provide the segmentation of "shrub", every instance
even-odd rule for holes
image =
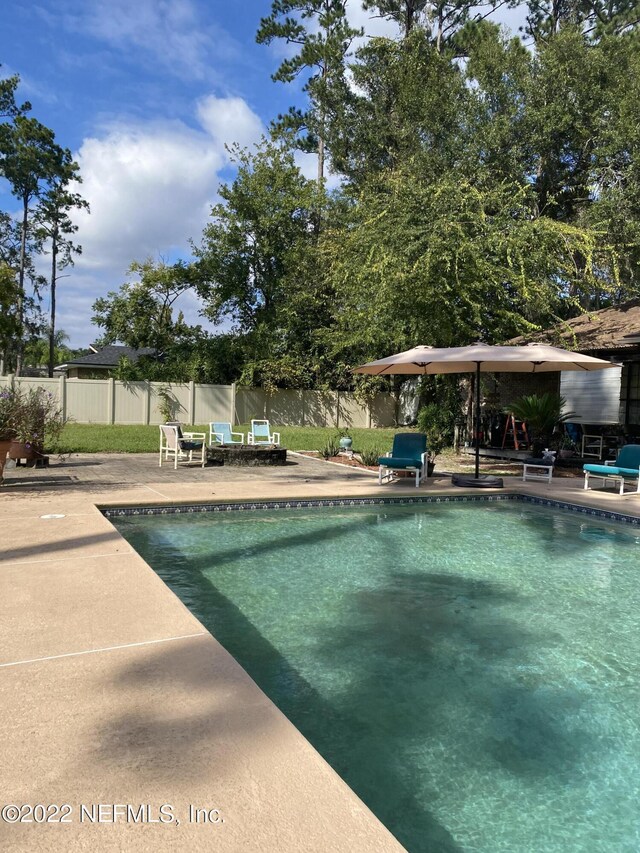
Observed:
[[[383,451],[375,447],[360,451],[358,454],[363,465],[368,466],[377,466],[379,457],[383,456]]]
[[[0,440],[4,441],[8,440],[12,440],[15,435],[15,429],[14,425],[16,412],[19,403],[20,395],[17,389],[10,387],[5,387],[0,392]]]
[[[13,430],[14,437],[17,441],[40,448],[44,446],[45,437],[50,444],[57,442],[65,422],[61,411],[54,395],[42,388],[32,388],[25,392],[20,389],[15,390],[13,400],[13,412],[10,419],[10,424]]]
[[[339,445],[335,438],[330,438],[323,447],[320,452],[324,459],[329,459],[338,455],[340,451]]]
[[[454,425],[455,419],[451,412],[436,403],[432,402],[421,408],[418,414],[417,421],[418,431],[427,434],[427,446],[430,460],[433,462],[443,449],[453,444]]]

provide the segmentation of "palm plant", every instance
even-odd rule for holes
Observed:
[[[552,435],[556,426],[578,416],[572,411],[565,412],[566,399],[559,394],[546,393],[524,396],[509,404],[506,411],[525,423],[532,443],[533,456],[540,457],[545,446],[549,446]]]

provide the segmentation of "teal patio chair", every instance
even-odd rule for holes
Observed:
[[[233,432],[231,423],[227,422],[211,422],[209,425],[209,444],[211,445],[215,443],[225,445],[244,444],[244,434],[239,432]]]
[[[584,464],[583,469],[585,476],[584,489],[589,490],[589,476],[603,480],[603,487],[608,480],[619,481],[619,495],[623,494],[626,481],[636,481],[636,492],[640,493],[640,445],[630,444],[622,447],[615,461],[606,461],[603,465],[597,464]]]
[[[392,450],[378,460],[379,467],[378,480],[379,484],[392,479],[395,471],[415,471],[415,484],[417,488],[421,481],[428,476],[428,467],[427,462],[428,456],[426,435],[419,433],[399,433],[394,436]]]
[[[278,432],[270,433],[270,425],[268,420],[263,420],[251,419],[251,429],[248,435],[248,445],[272,445],[279,446],[280,442],[280,435]]]

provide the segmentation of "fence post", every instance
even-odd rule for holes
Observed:
[[[192,379],[189,383],[189,407],[188,411],[189,423],[192,426],[195,422],[195,383]]]
[[[59,378],[59,406],[62,413],[62,417],[63,421],[66,420],[67,407],[66,394],[66,374],[62,373]]]
[[[230,415],[230,422],[232,426],[236,423],[236,383],[234,382],[231,386],[231,392]]]
[[[150,408],[151,388],[151,384],[149,380],[146,380],[144,384],[143,399],[143,424],[148,425],[150,422]]]
[[[115,422],[115,381],[113,377],[109,377],[107,391],[108,396],[107,407],[107,423],[113,425]]]
[[[369,402],[367,402],[366,405],[366,426],[369,430],[372,426],[372,421],[371,406]]]
[[[336,407],[335,426],[336,430],[340,428],[340,393],[338,390],[336,393]]]

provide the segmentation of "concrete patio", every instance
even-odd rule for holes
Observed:
[[[297,456],[284,468],[158,468],[156,454],[74,456],[47,469],[15,469],[8,472],[0,494],[2,528],[0,694],[3,760],[0,772],[4,804],[69,804],[68,822],[16,823],[0,820],[0,846],[4,850],[116,850],[325,851],[389,851],[403,849],[253,682],[99,512],[96,505],[153,504],[243,499],[417,494],[415,487],[398,482],[379,488],[374,475]],[[582,491],[582,479],[555,479],[551,484],[523,482],[505,477],[505,491],[541,495],[640,516],[640,495]],[[435,476],[418,493],[460,494],[447,477]],[[147,820],[137,822],[114,806],[128,803]],[[175,820],[160,822],[159,807],[167,803]],[[193,809],[207,809],[208,820],[195,821]]]

